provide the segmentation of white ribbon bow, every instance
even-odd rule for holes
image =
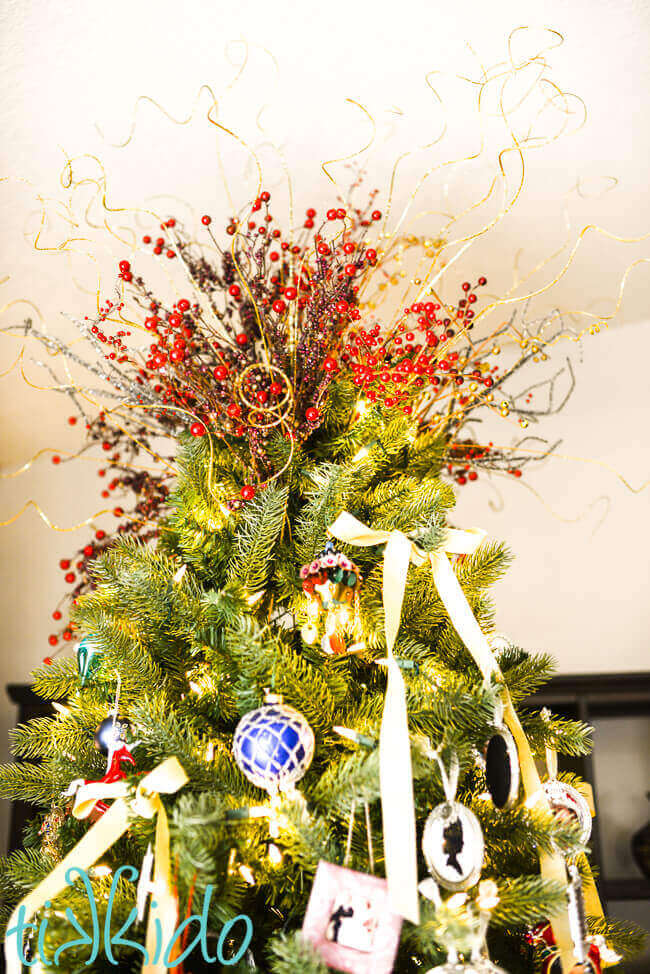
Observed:
[[[364,547],[385,543],[382,586],[387,654],[387,685],[379,742],[380,782],[386,873],[391,904],[394,911],[414,923],[419,923],[416,834],[411,755],[404,679],[394,656],[394,647],[399,628],[409,564],[423,565],[429,556],[400,530],[386,531],[371,529],[347,512],[342,512],[328,531],[339,540]],[[458,553],[468,553],[474,550],[486,535],[481,531],[466,532],[450,530],[443,550]],[[445,554],[441,553],[431,557],[435,578],[437,570],[444,586],[447,572],[456,580]],[[467,605],[470,618],[477,625]]]

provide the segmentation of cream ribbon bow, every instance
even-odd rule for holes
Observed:
[[[394,647],[399,627],[409,564],[422,565],[427,557],[403,532],[372,530],[347,512],[342,512],[328,531],[340,541],[364,547],[385,544],[382,587],[387,655],[387,686],[381,725],[379,747],[380,785],[386,874],[392,911],[415,923],[419,923],[419,908],[415,817],[412,770],[405,687],[403,676],[394,656]]]
[[[16,906],[7,925],[8,930],[16,926],[20,912],[24,909],[24,925],[49,900],[53,900],[67,885],[66,874],[71,867],[86,871],[127,831],[133,814],[149,818],[156,816],[156,832],[154,854],[154,881],[156,885],[156,906],[150,905],[145,945],[150,959],[142,967],[143,974],[164,974],[167,970],[164,960],[164,947],[169,943],[174,932],[177,919],[177,900],[172,888],[168,820],[160,795],[177,793],[189,779],[177,759],[173,757],[161,763],[141,780],[132,799],[127,799],[127,784],[122,781],[107,785],[98,782],[83,786],[78,791],[73,811],[75,818],[86,818],[99,799],[116,799],[111,806],[49,875]],[[22,974],[21,956],[23,944],[10,942],[10,936],[5,937],[5,955],[8,974]],[[155,952],[158,943],[164,944],[163,950]]]
[[[347,512],[342,512],[328,531],[341,541],[361,546],[384,544],[383,598],[388,659],[388,682],[380,735],[380,783],[387,881],[393,910],[414,922],[418,922],[416,837],[411,764],[404,681],[393,655],[393,648],[399,627],[409,563],[420,565],[429,559],[437,591],[457,632],[486,680],[494,679],[502,684],[505,720],[516,742],[525,796],[530,803],[550,813],[550,806],[545,796],[529,744],[513,705],[501,672],[487,639],[474,616],[451,565],[447,554],[472,554],[487,535],[480,529],[461,530],[448,529],[443,545],[435,552],[426,553],[402,532],[371,529]],[[575,964],[573,946],[567,912],[550,921],[563,971],[569,972]],[[566,868],[562,856],[541,854],[540,870],[543,877],[566,885]],[[590,888],[591,912],[603,916],[593,882]]]

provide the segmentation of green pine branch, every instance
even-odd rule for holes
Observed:
[[[268,952],[271,960],[271,971],[275,974],[328,974],[329,969],[320,958],[312,945],[303,938],[300,932],[278,937],[270,943]]]
[[[264,588],[274,559],[276,545],[282,529],[287,508],[288,489],[271,484],[248,505],[243,509],[234,537],[233,553],[228,566],[228,577],[231,582],[235,582],[248,592],[255,593]]]

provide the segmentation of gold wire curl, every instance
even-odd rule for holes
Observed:
[[[255,429],[264,430],[283,424],[289,413],[293,409],[294,399],[293,388],[290,380],[282,369],[268,363],[253,363],[248,366],[235,378],[235,391],[241,401],[259,417],[263,418],[263,422],[255,422],[248,417]],[[285,385],[285,389],[282,399],[271,405],[261,404],[248,398],[245,389],[247,379],[255,371],[260,371],[272,380],[274,376],[280,377]],[[286,403],[287,409],[282,411]]]
[[[28,509],[33,508],[36,510],[39,516],[49,528],[59,533],[71,533],[76,531],[83,527],[94,524],[95,519],[105,514],[114,513],[114,508],[107,508],[96,512],[89,517],[69,527],[62,527],[52,522],[38,503],[31,498],[23,506],[20,511],[6,520],[0,522],[0,527],[7,527],[19,520]],[[151,524],[157,526],[157,522],[144,518],[135,517],[127,512],[123,512],[119,517],[132,523],[141,525]]]
[[[344,102],[354,105],[361,110],[370,121],[372,128],[372,133],[370,138],[362,147],[347,155],[327,160],[321,164],[321,169],[331,183],[338,188],[336,181],[329,171],[328,166],[341,162],[349,161],[361,155],[365,152],[373,145],[376,135],[376,123],[374,118],[365,106],[360,103],[353,98],[347,97]]]

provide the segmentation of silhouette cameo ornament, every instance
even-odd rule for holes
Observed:
[[[483,863],[484,849],[484,842],[479,822],[470,809],[455,801],[446,801],[432,810],[425,824],[422,841],[423,853],[430,873],[441,886],[451,891],[465,890],[476,884],[480,876]]]
[[[440,768],[446,800],[432,810],[425,824],[422,839],[422,850],[431,876],[444,888],[451,891],[465,890],[476,884],[481,874],[484,855],[484,839],[478,819],[470,809],[455,800],[459,771],[458,761],[454,754],[448,774],[437,751],[429,753],[437,760]]]

